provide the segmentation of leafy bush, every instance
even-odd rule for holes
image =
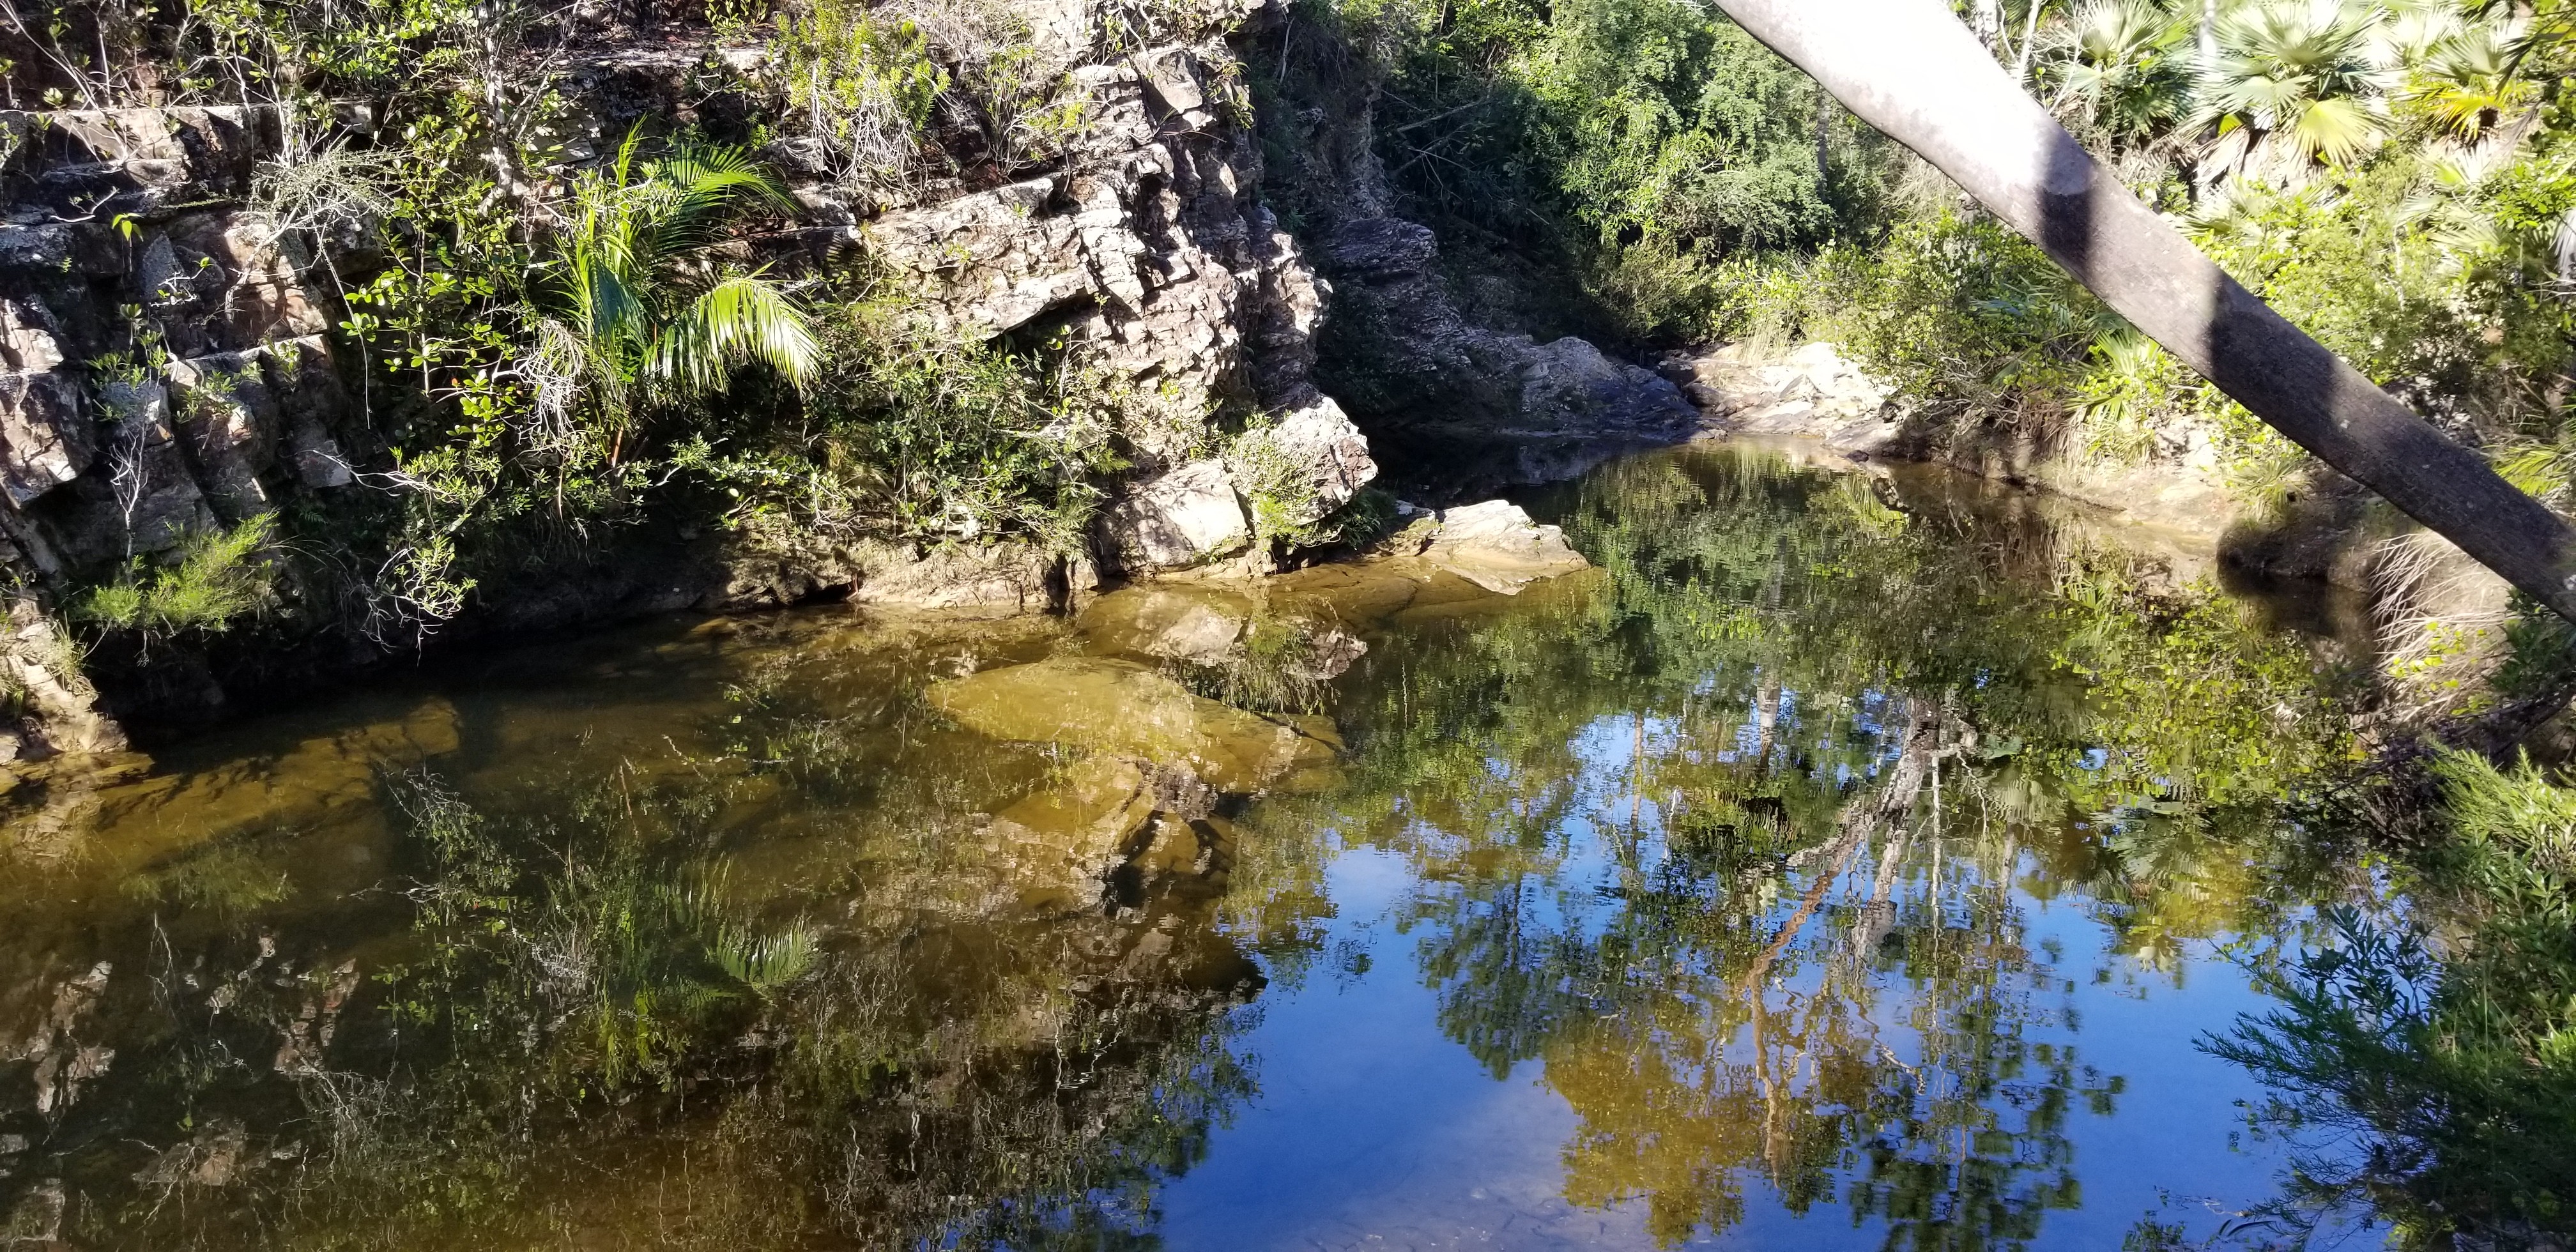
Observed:
[[[810,541],[873,535],[927,543],[1025,537],[1059,553],[1080,551],[1109,474],[1119,468],[1122,426],[1137,407],[1130,389],[1058,344],[1034,352],[966,342],[925,322],[899,301],[850,303],[826,320],[826,349],[800,425],[705,430],[677,452],[674,464],[727,495],[727,524],[773,549],[792,549]]]
[[[1453,254],[1501,267],[1532,263],[1573,278],[1590,297],[1582,316],[1605,318],[1615,334],[1689,338],[1721,324],[1735,265],[1746,257],[1794,253],[1869,227],[1883,198],[1876,138],[1853,126],[1817,87],[1711,8],[1630,0],[1578,0],[1546,6],[1525,0],[1344,0],[1314,17],[1337,26],[1387,86],[1374,100],[1378,155],[1410,212],[1443,229]],[[1345,82],[1268,82],[1269,91],[1325,96],[1355,89]]]
[[[2328,946],[2309,952],[2273,981],[2282,1008],[2250,1019],[2203,1046],[2247,1067],[2281,1093],[2257,1118],[2308,1146],[2296,1160],[2284,1212],[2303,1227],[2341,1207],[2366,1204],[2395,1227],[2405,1247],[2448,1246],[2453,1233],[2500,1246],[2547,1246],[2537,1236],[2576,1228],[2576,998],[2576,889],[2576,794],[2527,762],[2504,770],[2473,754],[2443,753],[2432,764],[2442,797],[2435,840],[2406,859],[2419,915],[2393,924],[2350,912],[2334,914]]]
[[[938,96],[950,86],[948,76],[929,59],[927,37],[910,21],[882,18],[854,0],[809,0],[802,10],[781,17],[775,42],[776,72],[785,89],[791,124],[823,146],[847,186],[891,185],[916,165],[920,133]]]
[[[276,533],[273,518],[264,514],[225,531],[195,533],[183,540],[169,563],[153,568],[137,557],[111,583],[91,589],[77,604],[74,616],[114,629],[138,631],[148,637],[167,637],[189,632],[208,634],[223,632],[240,619],[264,611],[272,602],[272,571],[265,553]]]

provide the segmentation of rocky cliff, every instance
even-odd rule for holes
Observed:
[[[941,333],[970,341],[1051,337],[1117,377],[1154,414],[1101,514],[1088,560],[1004,542],[921,546],[859,539],[756,554],[717,536],[647,529],[520,589],[478,596],[445,637],[679,607],[734,608],[840,592],[873,602],[1040,608],[1098,580],[1223,562],[1257,572],[1273,554],[1254,550],[1265,504],[1271,525],[1308,526],[1343,506],[1378,473],[1366,440],[1311,376],[1327,290],[1260,199],[1262,167],[1227,32],[1267,19],[1259,0],[1200,14],[1182,38],[1135,51],[1105,52],[1082,5],[1035,16],[1026,57],[1061,80],[1082,125],[1047,170],[1001,184],[975,170],[871,202],[781,141],[766,149],[802,209],[787,233],[827,266],[874,265],[906,284]],[[151,717],[239,702],[245,686],[273,687],[283,671],[331,673],[399,651],[381,639],[264,637],[256,624],[215,650],[109,644],[83,662],[61,622],[72,596],[125,570],[179,562],[190,541],[299,508],[328,514],[347,498],[398,489],[370,363],[339,328],[351,312],[339,297],[383,264],[360,240],[313,250],[276,219],[256,184],[295,142],[272,107],[0,112],[0,563],[19,598],[9,641],[10,683],[27,715],[0,742],[0,755],[114,747],[121,737],[84,670],[100,674],[107,708]],[[756,101],[768,67],[763,49],[702,46],[592,49],[568,76],[578,105],[568,167],[532,173],[560,184],[603,155],[636,116],[689,117],[711,75]],[[339,108],[332,142],[364,144],[368,105]]]
[[[1576,338],[1539,339],[1475,324],[1452,298],[1432,233],[1396,215],[1364,138],[1367,106],[1292,151],[1301,200],[1330,208],[1283,225],[1241,50],[1292,24],[1278,0],[1214,0],[1135,13],[1082,0],[995,9],[1012,45],[961,52],[922,35],[922,76],[940,91],[918,133],[929,157],[899,179],[862,179],[784,110],[801,72],[776,35],[681,27],[586,41],[568,34],[517,62],[487,47],[483,108],[555,93],[487,163],[501,171],[490,194],[522,202],[510,246],[540,258],[574,186],[608,168],[623,133],[688,126],[747,146],[794,203],[727,254],[809,283],[865,278],[938,341],[1081,363],[1124,396],[1115,469],[1099,472],[1087,533],[1070,546],[966,527],[939,534],[850,525],[762,543],[686,516],[632,515],[602,527],[576,520],[481,582],[405,580],[404,549],[347,544],[436,487],[415,468],[421,432],[471,442],[475,393],[350,331],[385,313],[364,295],[378,276],[423,277],[402,254],[468,246],[393,208],[334,191],[325,154],[407,161],[414,122],[384,101],[0,112],[0,565],[15,595],[1,675],[21,715],[0,734],[0,758],[117,747],[120,717],[168,724],[271,701],[428,644],[682,608],[721,611],[841,596],[863,603],[1009,611],[1049,608],[1107,582],[1179,572],[1256,575],[1365,528],[1346,522],[1385,461],[1415,498],[1471,500],[1501,485],[1561,477],[1620,447],[1688,436],[1700,418],[1673,384]],[[220,630],[118,630],[78,611],[101,588],[175,585],[224,536],[263,538],[271,612]],[[1006,63],[1050,129],[1023,151],[968,123],[948,88]],[[522,487],[522,514],[565,511],[560,477],[551,500]],[[529,365],[514,364],[494,384],[542,390]],[[515,332],[462,324],[417,332],[468,337]],[[860,39],[916,38],[909,22]]]

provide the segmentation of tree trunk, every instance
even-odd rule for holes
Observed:
[[[2576,622],[2576,535],[2542,505],[2502,480],[2480,454],[2449,439],[2249,293],[2098,167],[2066,131],[2021,90],[1940,0],[1718,0],[1746,30],[1813,76],[1858,116],[1923,156],[2046,252],[2135,326],[2318,459],[2370,488],[2563,617]]]

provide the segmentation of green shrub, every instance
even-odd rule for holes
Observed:
[[[750,422],[708,429],[675,453],[674,465],[726,495],[728,526],[771,548],[791,549],[811,541],[871,535],[923,543],[1029,538],[1056,552],[1081,551],[1108,475],[1122,466],[1121,438],[1142,400],[1134,391],[1059,343],[1032,352],[970,342],[929,325],[902,301],[853,303],[825,321],[826,351],[799,424]]]
[[[263,514],[227,531],[199,532],[184,538],[170,562],[153,568],[137,557],[110,583],[92,589],[76,603],[75,616],[112,629],[138,631],[148,637],[163,638],[184,633],[219,634],[239,620],[265,611],[272,605],[274,573],[266,554],[275,532],[273,518]]]

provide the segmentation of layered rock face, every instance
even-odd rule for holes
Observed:
[[[36,588],[169,552],[189,538],[260,516],[299,494],[345,488],[352,480],[338,433],[350,412],[329,339],[325,301],[305,282],[270,219],[242,207],[257,161],[278,151],[276,115],[255,107],[0,113],[0,149],[11,156],[0,190],[0,408],[0,559],[19,588]],[[120,742],[42,615],[22,605],[6,647],[42,722],[21,726],[0,755],[50,747],[97,749]]]
[[[1303,482],[1295,502],[1296,523],[1311,523],[1346,503],[1378,472],[1364,436],[1313,380],[1316,330],[1328,292],[1256,192],[1263,172],[1233,54],[1214,39],[1192,45],[1170,45],[1071,70],[1088,124],[1060,172],[932,205],[890,213],[858,229],[873,254],[923,290],[943,330],[978,340],[1056,331],[1132,382],[1160,417],[1135,439],[1140,480],[1103,519],[1098,556],[1107,570],[1144,573],[1188,567],[1242,552],[1252,540],[1249,468],[1210,453],[1210,415],[1222,409],[1280,414],[1264,442]]]
[[[1257,572],[1270,528],[1310,526],[1341,507],[1379,473],[1366,438],[1314,381],[1315,333],[1329,292],[1257,195],[1262,169],[1239,68],[1221,36],[1264,10],[1264,0],[1221,0],[1198,37],[1098,61],[1083,4],[1061,0],[1032,15],[1032,65],[1067,74],[1084,123],[1050,173],[975,192],[957,184],[873,217],[822,182],[795,188],[811,233],[840,234],[908,284],[942,332],[976,340],[1067,341],[1128,385],[1148,413],[1130,433],[1132,467],[1113,488],[1088,561],[1006,543],[949,552],[866,542],[790,559],[733,552],[712,540],[502,594],[487,588],[474,612],[481,625],[527,627],[636,611],[780,603],[840,588],[867,603],[1041,609],[1107,574],[1147,574],[1212,564]],[[0,446],[0,563],[19,585],[65,597],[132,561],[171,561],[184,543],[310,499],[382,489],[386,449],[363,405],[364,371],[332,333],[344,316],[331,277],[359,280],[383,260],[338,247],[320,257],[249,205],[262,165],[290,147],[274,112],[252,107],[0,113]],[[112,747],[118,737],[46,615],[31,600],[0,644],[41,718],[0,737],[0,759],[21,749]],[[572,75],[603,136],[619,112],[657,108],[651,81],[678,63],[664,55]],[[195,675],[199,704],[225,699],[215,679]],[[1225,436],[1219,416],[1254,429]]]

